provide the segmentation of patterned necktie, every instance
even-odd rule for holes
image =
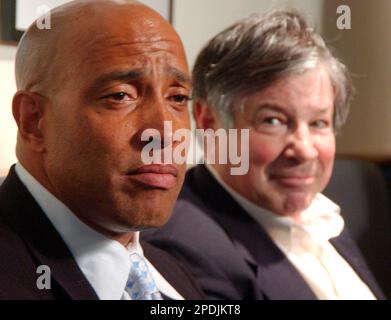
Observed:
[[[127,285],[125,290],[128,292],[132,300],[162,300],[162,297],[149,271],[146,263],[143,258],[138,253],[132,253],[130,257],[131,266],[128,280]]]

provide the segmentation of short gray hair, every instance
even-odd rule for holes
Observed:
[[[333,55],[320,36],[311,28],[300,14],[293,10],[276,10],[262,15],[255,14],[236,23],[218,34],[208,42],[197,57],[193,70],[193,96],[195,100],[203,101],[210,107],[218,111],[221,119],[227,127],[231,127],[233,123],[233,108],[236,104],[240,104],[243,97],[263,89],[282,77],[290,74],[301,73],[316,66],[320,63],[324,63],[328,67],[328,71],[334,90],[334,130],[340,129],[346,120],[353,93],[353,86],[346,67]]]

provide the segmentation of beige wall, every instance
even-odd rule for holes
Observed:
[[[332,40],[331,44],[336,48],[352,73],[357,92],[347,124],[338,138],[338,152],[342,154],[361,156],[374,159],[391,158],[391,1],[385,0],[368,1],[364,0],[326,0],[324,8],[324,17],[332,17],[335,13],[335,8],[340,4],[350,5],[352,16],[352,30],[339,31],[335,26],[335,20],[328,18],[324,19],[323,33],[327,39]]]

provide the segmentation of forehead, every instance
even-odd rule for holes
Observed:
[[[89,68],[93,70],[109,68],[118,64],[123,64],[138,67],[147,67],[147,65],[152,63],[159,64],[173,64],[179,67],[187,69],[187,65],[185,55],[181,43],[177,41],[168,40],[150,41],[133,41],[129,39],[117,37],[117,38],[112,37],[105,39],[103,38],[85,47],[84,52],[80,54],[80,60],[85,68]]]
[[[148,81],[154,79],[159,81],[173,79],[190,84],[190,79],[185,59],[183,55],[173,50],[172,45],[166,43],[162,43],[158,45],[134,44],[125,44],[111,47],[111,48],[96,52],[83,67],[81,74],[86,85],[101,86],[114,80],[118,81],[121,78],[124,80],[128,77],[114,77],[108,75],[116,74],[133,74],[133,76],[128,78],[138,79]]]
[[[72,70],[68,71],[68,76],[93,78],[96,74],[120,67],[136,67],[140,68],[155,65],[170,65],[187,72],[187,63],[182,43],[173,28],[165,21],[154,16],[146,15],[142,13],[131,15],[125,12],[116,12],[111,15],[104,15],[99,18],[93,17],[82,23],[80,31],[70,30],[64,37],[61,47],[63,65]]]
[[[247,96],[245,100],[248,105],[256,107],[260,107],[265,104],[270,105],[275,105],[282,109],[297,111],[325,109],[333,109],[334,99],[334,93],[330,77],[326,66],[319,66],[299,74],[294,74],[288,75],[276,81],[264,89]]]

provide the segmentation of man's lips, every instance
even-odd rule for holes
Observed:
[[[315,180],[315,175],[271,175],[271,180],[275,181],[278,183],[288,187],[301,187],[311,185]]]
[[[153,165],[149,165],[143,166],[133,170],[129,170],[126,175],[127,177],[144,185],[152,188],[169,189],[176,185],[177,181],[178,170],[176,166],[172,165],[159,165],[155,164]]]

